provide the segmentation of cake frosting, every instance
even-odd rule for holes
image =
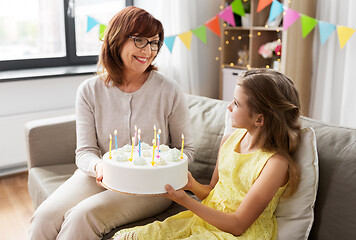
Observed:
[[[188,180],[188,165],[187,156],[183,153],[183,159],[180,158],[180,150],[175,148],[171,149],[166,145],[160,145],[159,147],[160,153],[158,158],[156,155],[152,164],[153,147],[146,143],[141,143],[141,157],[137,150],[137,145],[133,153],[133,157],[132,161],[130,161],[132,146],[126,145],[121,148],[117,149],[111,151],[111,160],[109,157],[109,152],[105,153],[103,157],[103,184],[109,189],[121,192],[136,194],[155,194],[166,193],[165,186],[166,184],[170,184],[174,189],[179,189],[185,186]]]

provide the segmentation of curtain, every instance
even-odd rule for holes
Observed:
[[[319,31],[315,29],[314,48],[313,81],[310,108],[310,117],[334,124],[339,125],[356,128],[356,75],[355,71],[356,41],[356,37],[354,33],[341,51],[338,37],[336,29],[326,42],[322,45],[320,41]],[[356,1],[352,0],[318,0],[317,7],[317,19],[323,21],[338,25],[352,28],[356,28],[356,16],[355,12],[356,6]]]
[[[219,37],[207,29],[207,45],[200,41],[193,33],[190,50],[183,43],[178,36],[175,38],[172,53],[168,50],[167,46],[163,46],[155,61],[160,71],[176,80],[181,86],[184,92],[192,94],[205,96],[214,98],[218,98],[219,94],[219,62],[215,59],[221,55],[218,50],[219,44]],[[144,9],[162,22],[165,32],[165,37],[181,34],[193,29],[203,24],[212,18],[220,11],[219,7],[221,2],[220,0],[211,0],[209,1],[203,0],[135,0],[134,5]]]

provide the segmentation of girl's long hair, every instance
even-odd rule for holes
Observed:
[[[281,73],[273,70],[263,69],[246,71],[237,84],[243,88],[249,97],[248,104],[252,113],[256,113],[263,114],[264,118],[264,124],[262,127],[260,145],[264,150],[274,150],[283,155],[288,161],[289,185],[287,192],[284,196],[291,196],[296,190],[300,181],[300,171],[296,163],[292,157],[292,155],[296,150],[300,141],[301,127],[299,120],[300,112],[300,103],[298,93],[293,83],[288,77]]]

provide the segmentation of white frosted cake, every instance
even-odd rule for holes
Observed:
[[[165,145],[160,145],[160,149],[159,158],[157,158],[157,150],[154,159],[154,164],[152,164],[153,147],[143,142],[141,145],[141,157],[140,157],[136,147],[132,154],[133,158],[130,162],[131,152],[132,149],[130,145],[125,145],[124,147],[111,151],[111,159],[109,159],[109,152],[105,153],[103,157],[103,183],[108,189],[121,192],[136,194],[155,194],[166,193],[165,186],[166,184],[170,184],[174,189],[179,189],[185,186],[188,180],[188,165],[187,156],[183,153],[183,159],[180,158],[181,153],[177,148],[171,149]]]

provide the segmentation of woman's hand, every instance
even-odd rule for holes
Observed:
[[[98,186],[105,188],[102,184],[103,174],[103,167],[101,162],[100,162],[98,163],[97,163],[95,167],[96,175],[96,182]]]

